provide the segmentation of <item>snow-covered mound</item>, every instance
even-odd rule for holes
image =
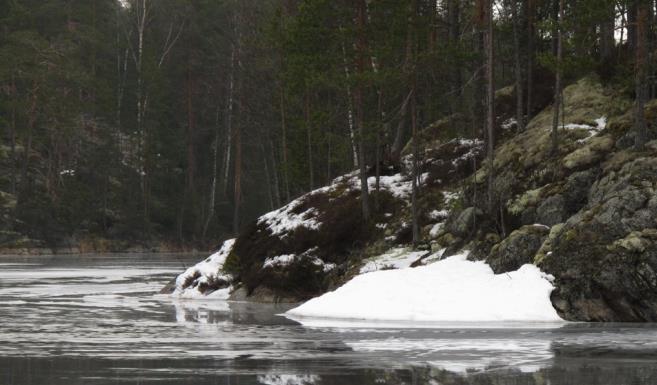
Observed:
[[[182,298],[206,298],[227,299],[230,292],[230,285],[233,280],[232,275],[223,272],[223,266],[235,243],[235,239],[231,239],[225,241],[219,250],[204,260],[189,268],[177,277],[174,291],[171,296]],[[219,286],[224,288],[216,290]]]
[[[466,260],[467,254],[460,254],[426,266],[396,270],[385,270],[359,275],[335,291],[327,293],[287,312],[288,316],[303,321],[303,317],[316,318],[379,320],[386,321],[449,322],[457,321],[480,322],[497,322],[532,321],[547,322],[562,321],[550,302],[550,294],[554,288],[550,277],[532,265],[525,265],[516,271],[496,276],[485,262],[474,262]]]

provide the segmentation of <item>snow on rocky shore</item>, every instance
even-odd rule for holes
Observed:
[[[235,239],[230,239],[225,241],[219,250],[204,260],[189,268],[176,278],[175,287],[172,296],[178,298],[202,298],[227,299],[230,293],[233,277],[229,274],[223,273],[223,266],[235,243]],[[217,290],[208,291],[208,287],[216,287],[218,283],[225,288]]]
[[[386,321],[437,322],[557,322],[562,321],[550,302],[550,294],[553,289],[551,278],[532,265],[525,265],[513,272],[495,275],[487,263],[468,261],[465,253],[442,260],[430,265],[396,270],[383,270],[359,275],[335,291],[327,293],[287,312],[287,316],[303,323],[309,318],[317,318]]]

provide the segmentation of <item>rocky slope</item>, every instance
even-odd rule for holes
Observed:
[[[470,140],[434,141],[423,156],[420,207],[423,238],[430,241],[426,252],[400,252],[410,242],[410,179],[408,170],[387,170],[373,199],[377,206],[372,224],[365,224],[360,220],[358,183],[355,175],[348,175],[338,179],[331,185],[305,195],[276,211],[263,216],[240,235],[216,274],[221,277],[230,276],[232,281],[204,279],[204,283],[221,282],[216,285],[203,285],[202,295],[233,285],[232,297],[266,301],[295,301],[308,299],[335,287],[362,271],[420,265],[465,250],[471,250],[470,258],[486,260],[497,273],[512,271],[527,263],[535,264],[556,278],[551,302],[562,317],[569,320],[604,321],[657,321],[657,141],[651,141],[643,152],[633,150],[631,101],[611,90],[606,89],[593,78],[585,78],[565,89],[565,117],[560,132],[560,151],[555,155],[550,152],[551,106],[533,118],[524,132],[516,133],[514,122],[505,115],[499,118],[500,142],[496,148],[494,193],[501,209],[496,215],[486,215],[486,179],[491,165],[482,163],[482,143]],[[197,286],[198,276],[180,280],[178,291]],[[657,115],[657,102],[647,106],[648,121],[654,122]],[[449,125],[450,118],[429,127],[425,137],[432,138],[437,127]],[[375,188],[373,176],[369,186]]]

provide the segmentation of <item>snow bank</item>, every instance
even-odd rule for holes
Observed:
[[[219,251],[213,254],[206,259],[189,268],[183,273],[176,278],[176,286],[172,296],[179,298],[204,298],[227,299],[230,292],[230,288],[226,288],[207,293],[201,292],[200,288],[219,281],[230,282],[234,279],[230,274],[226,274],[222,272],[223,266],[235,243],[235,239],[231,239],[225,241]]]
[[[519,270],[505,274],[495,275],[490,267],[483,262],[474,262],[466,260],[467,253],[448,258],[427,266],[397,270],[385,270],[364,274],[356,277],[337,290],[311,300],[284,314],[302,322],[305,317],[341,319],[355,319],[393,321],[438,322],[497,322],[534,321],[547,322],[561,321],[550,301],[550,294],[553,289],[551,278],[532,265],[522,266]]]

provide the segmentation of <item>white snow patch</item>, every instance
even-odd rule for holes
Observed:
[[[483,145],[483,141],[479,139],[473,139],[459,138],[458,141],[459,145],[464,146],[481,146]]]
[[[596,135],[601,131],[605,129],[607,124],[607,117],[603,116],[595,120],[596,126],[585,124],[574,124],[574,123],[563,125],[562,128],[566,130],[587,130],[588,136],[584,138],[577,141],[579,143],[583,143],[589,140]]]
[[[207,294],[199,292],[199,285],[220,280],[231,282],[234,278],[229,274],[222,273],[223,266],[235,243],[235,239],[231,239],[225,241],[219,251],[213,254],[204,260],[189,268],[176,278],[176,287],[172,295],[173,297],[184,298],[206,298],[227,299],[230,292],[230,288],[223,289]],[[182,286],[194,276],[198,276],[192,284],[185,288]]]
[[[505,274],[495,275],[491,268],[483,262],[468,261],[465,253],[425,266],[395,270],[385,270],[359,275],[338,289],[311,300],[285,314],[302,322],[304,318],[354,319],[369,320],[426,322],[553,322],[562,321],[551,304],[550,294],[554,288],[551,282],[553,278],[532,265],[525,265],[516,271]]]
[[[392,175],[383,175],[379,177],[379,185],[381,190],[386,191],[395,197],[402,200],[407,199],[412,195],[412,178],[400,173]],[[347,184],[349,191],[358,190],[360,189],[360,179],[358,175],[352,175],[353,173],[336,179],[333,183],[339,183],[343,182]],[[373,191],[376,187],[376,177],[373,176],[368,178],[368,190]],[[418,177],[420,184],[424,184],[430,173],[423,173]],[[390,217],[389,213],[385,215]]]
[[[311,262],[315,265],[321,267],[324,272],[327,272],[332,270],[337,266],[333,263],[328,263],[324,262],[321,258],[313,256],[308,256],[307,252],[300,256],[297,256],[293,254],[282,255],[271,258],[267,258],[263,264],[263,269],[267,268],[271,268],[284,267],[288,266],[300,258],[311,258]]]
[[[459,164],[464,162],[469,161],[477,156],[479,152],[483,149],[483,141],[477,139],[471,140],[473,139],[459,139],[458,141],[460,146],[470,146],[468,152],[452,160],[452,167],[457,168]]]
[[[444,227],[444,222],[440,222],[435,224],[434,224],[432,228],[430,229],[429,234],[432,238],[434,238],[438,236],[442,231]]]
[[[505,131],[514,127],[517,127],[518,123],[516,119],[514,118],[509,118],[502,123],[501,126]]]
[[[360,274],[372,272],[385,269],[398,269],[410,267],[410,265],[423,255],[426,254],[426,251],[411,251],[407,248],[394,248],[381,255],[366,260],[364,265],[360,268]]]
[[[294,261],[296,255],[292,254],[285,254],[287,255],[282,255],[271,258],[267,258],[263,264],[263,269],[266,268],[271,268],[279,266],[286,266],[290,264]]]
[[[443,220],[447,218],[449,214],[449,210],[432,210],[428,215],[430,219],[435,220]]]
[[[445,204],[449,205],[460,198],[460,194],[455,192],[445,191],[442,192]]]
[[[299,214],[293,212],[302,202],[303,196],[276,210],[270,212],[262,216],[258,220],[259,224],[265,223],[272,233],[274,235],[280,236],[284,238],[288,232],[292,231],[300,227],[305,227],[314,230],[319,230],[321,224],[316,219],[318,212],[313,207]]]

